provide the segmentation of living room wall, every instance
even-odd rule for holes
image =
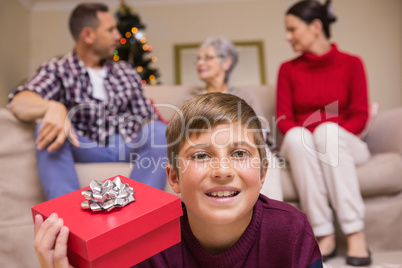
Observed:
[[[4,107],[6,105],[8,93],[25,77],[27,77],[28,73],[30,59],[28,54],[29,50],[28,40],[29,32],[29,11],[15,0],[0,0],[0,34],[1,32],[0,44],[0,107]]]
[[[174,61],[173,48],[175,44],[192,43],[202,42],[207,36],[213,36],[223,35],[234,41],[260,40],[264,41],[266,75],[268,85],[275,85],[278,70],[280,63],[295,56],[290,47],[285,40],[285,32],[283,23],[285,10],[296,0],[280,0],[186,1],[172,1],[173,5],[164,4],[160,1],[149,1],[156,4],[148,4],[144,1],[126,0],[140,15],[143,22],[147,27],[146,31],[147,41],[153,48],[153,55],[159,57],[156,66],[162,75],[160,79],[163,84],[174,84]],[[341,50],[360,55],[364,60],[367,70],[371,101],[380,102],[383,111],[392,108],[402,106],[402,0],[333,0],[333,7],[339,21],[332,26],[333,39],[339,46]],[[40,63],[56,55],[62,55],[69,51],[73,45],[67,26],[68,15],[74,5],[54,5],[48,7],[34,8],[29,19],[30,28],[29,35],[29,74],[33,73]],[[117,6],[117,0],[113,4],[108,2],[113,12]]]

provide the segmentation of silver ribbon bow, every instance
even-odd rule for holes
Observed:
[[[113,181],[107,180],[102,183],[101,181],[93,180],[91,181],[90,186],[92,190],[83,190],[82,194],[88,200],[81,203],[81,207],[84,209],[90,209],[95,212],[105,210],[110,211],[116,207],[123,207],[135,200],[133,188],[128,185],[128,183],[123,184],[120,177],[116,177]]]

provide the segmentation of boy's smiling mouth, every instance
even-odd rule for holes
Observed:
[[[206,196],[219,199],[222,198],[222,199],[229,198],[237,196],[240,192],[240,189],[236,187],[230,186],[219,186],[208,189],[205,193]]]
[[[221,198],[224,197],[222,198],[237,196],[235,195],[239,194],[239,191],[213,191],[215,192],[210,192],[205,194],[212,197],[217,197]]]

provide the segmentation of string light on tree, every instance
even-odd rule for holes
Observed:
[[[150,84],[154,85],[159,83],[158,79],[160,75],[157,69],[150,66],[157,61],[157,57],[148,55],[152,50],[152,46],[147,43],[147,39],[144,34],[145,25],[141,23],[139,15],[122,0],[121,0],[119,9],[116,13],[117,21],[117,26],[122,36],[120,40],[120,44],[113,57],[113,60],[117,61],[122,60],[129,62],[138,73],[142,79],[141,84]]]
[[[156,84],[156,80],[154,75],[150,75],[149,77],[150,83],[151,85],[155,85]]]

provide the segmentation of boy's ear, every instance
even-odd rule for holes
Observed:
[[[262,169],[260,181],[261,181],[261,188],[262,188],[265,181],[266,176],[268,168],[269,163],[268,160],[265,160],[261,167]]]
[[[89,44],[93,44],[93,43],[95,39],[95,34],[94,30],[90,27],[87,26],[82,29],[80,34],[80,38],[84,43]]]
[[[170,185],[170,186],[175,193],[179,194],[180,192],[179,179],[174,168],[170,163],[166,164],[166,172],[168,181]]]

